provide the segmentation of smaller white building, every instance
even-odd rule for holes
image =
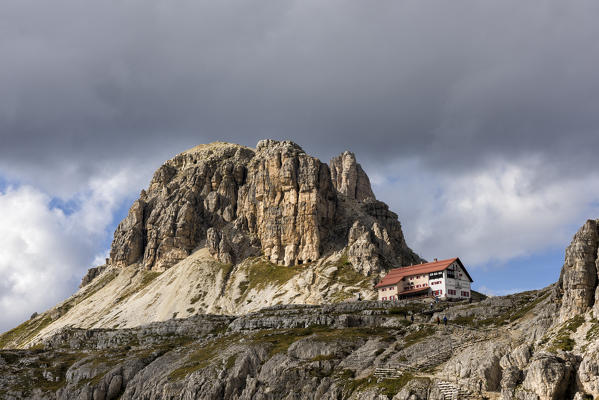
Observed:
[[[434,297],[446,300],[459,300],[471,298],[471,284],[473,280],[458,257],[429,263],[392,269],[376,286],[379,300],[395,300],[419,297]]]

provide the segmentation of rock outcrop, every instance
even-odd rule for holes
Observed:
[[[370,199],[376,199],[372,191],[369,178],[363,170],[360,164],[358,164],[354,153],[346,151],[330,161],[331,176],[333,184],[338,192],[350,198],[360,201],[364,201]]]
[[[541,353],[534,357],[526,369],[526,377],[522,384],[522,388],[530,393],[536,394],[540,400],[554,400],[567,398],[567,392],[570,381],[573,368],[572,364],[567,360],[551,354]]]
[[[598,256],[599,242],[599,220],[588,220],[579,230],[566,250],[565,255],[565,260],[558,283],[558,297],[561,297],[562,306],[560,312],[560,318],[562,322],[577,315],[582,314],[592,308],[599,299],[598,280],[598,270],[599,260]]]
[[[79,288],[81,288],[87,285],[97,277],[103,272],[107,269],[107,265],[101,265],[101,266],[90,268],[84,276],[80,284]]]
[[[122,267],[138,263],[145,269],[162,271],[189,256],[194,249],[205,244],[220,262],[235,264],[250,256],[262,254],[271,262],[286,266],[310,263],[347,247],[351,263],[365,275],[392,267],[422,261],[406,244],[397,215],[389,211],[385,204],[375,200],[368,178],[351,153],[346,152],[331,161],[331,167],[308,155],[296,143],[265,140],[259,142],[255,150],[234,144],[220,143],[197,146],[168,161],[156,171],[148,189],[143,191],[115,232],[109,264]]]

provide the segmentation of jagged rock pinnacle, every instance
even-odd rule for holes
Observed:
[[[360,165],[356,161],[355,153],[347,151],[334,158],[330,161],[331,175],[332,180],[335,187],[338,192],[355,200],[362,201],[375,198],[370,185],[370,180]]]

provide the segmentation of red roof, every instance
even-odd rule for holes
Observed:
[[[458,257],[449,259],[421,264],[397,268],[390,270],[389,273],[374,287],[376,288],[393,285],[401,281],[404,277],[409,276],[434,272],[442,271],[444,270],[457,260],[460,265],[464,270],[471,282],[472,280],[468,273],[459,259]]]

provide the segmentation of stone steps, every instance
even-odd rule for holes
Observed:
[[[443,395],[444,400],[455,400],[476,399],[475,395],[468,389],[464,387],[457,384],[452,383],[445,381],[440,381],[436,384],[441,391]]]

